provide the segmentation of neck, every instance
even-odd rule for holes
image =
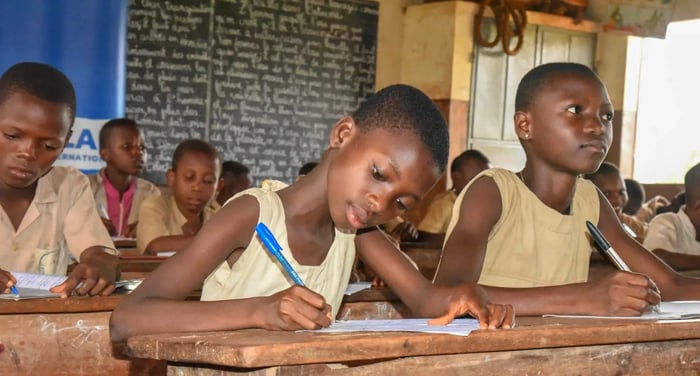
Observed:
[[[36,192],[38,181],[36,181],[31,185],[24,188],[18,188],[10,187],[4,184],[0,184],[0,202],[12,202],[18,200],[34,199],[33,198]]]
[[[322,231],[334,228],[328,205],[328,196],[326,180],[329,158],[326,158],[310,173],[298,181],[286,188],[278,192],[284,206],[285,214],[288,224],[294,224],[295,227],[305,230],[312,231]]]
[[[128,189],[133,177],[131,175],[123,173],[108,167],[104,169],[105,176],[114,187],[122,194]]]
[[[535,169],[528,163],[522,171],[518,174],[528,188],[547,206],[560,213],[568,213],[575,193],[575,188],[577,177],[576,175],[551,170]]]

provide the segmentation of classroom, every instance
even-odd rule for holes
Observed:
[[[52,246],[32,245],[39,269],[20,270],[14,262],[5,263],[28,225],[9,205],[17,196],[0,160],[0,216],[9,240],[0,243],[0,285],[7,281],[7,292],[0,291],[0,375],[283,375],[470,374],[693,375],[700,373],[700,260],[700,156],[692,140],[692,90],[700,81],[691,47],[700,37],[700,2],[693,0],[112,0],[108,2],[30,0],[0,3],[0,74],[24,60],[53,66],[75,86],[74,123],[53,160],[29,187],[28,217],[50,171],[78,171],[91,214]],[[537,131],[533,100],[523,107],[519,88],[539,68],[559,65],[526,94],[534,98],[553,86],[582,102],[564,107],[566,120],[594,108],[596,121],[580,121],[579,147],[568,149],[554,137],[573,137],[574,131]],[[567,254],[494,251],[529,244],[527,225],[499,232],[513,206],[539,220],[552,214],[592,221],[593,231],[580,225],[581,235],[533,240],[534,247],[560,246]],[[404,104],[373,99],[414,90],[431,105],[413,118],[428,119],[433,110],[445,124],[401,125],[398,132],[372,122]],[[4,119],[3,102],[25,91],[38,102],[65,105],[19,86],[5,89],[0,77],[0,154],[32,159],[13,149],[15,125]],[[101,232],[83,255],[99,245],[105,253],[83,258],[68,233],[97,229]],[[670,250],[662,232],[682,219],[688,241]],[[514,258],[513,267],[534,271],[501,278],[492,261]],[[56,272],[47,272],[42,252],[60,247]],[[380,214],[339,202],[358,198],[361,192]],[[456,320],[439,332],[425,322],[437,316]],[[501,178],[525,189],[525,196],[507,196]],[[627,180],[637,182],[643,193],[636,209],[628,209],[636,195]],[[102,267],[110,278],[82,271],[82,264]],[[596,159],[597,170],[585,169],[581,158]],[[65,298],[53,286],[69,285],[77,278]],[[110,134],[123,139],[123,146],[108,146]],[[482,227],[462,214],[478,212]],[[462,166],[481,166],[466,179]],[[121,203],[140,204],[140,210],[124,211]],[[459,233],[491,225],[484,234]],[[396,153],[386,164],[378,152]],[[486,187],[497,187],[502,194],[485,194]],[[553,186],[567,182],[570,195]],[[552,232],[570,225],[564,218]],[[373,155],[370,168],[358,167]],[[343,330],[344,323],[361,326]]]

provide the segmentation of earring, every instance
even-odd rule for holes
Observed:
[[[525,135],[525,139],[529,139],[529,133],[526,133]]]

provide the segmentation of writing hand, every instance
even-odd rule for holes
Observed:
[[[14,276],[8,271],[7,271],[0,269],[0,290],[1,288],[0,293],[2,293],[7,294],[11,292],[11,287],[15,285],[17,282]]]
[[[515,317],[512,305],[495,304],[489,303],[485,291],[477,284],[471,283],[453,287],[453,292],[449,295],[448,302],[447,312],[441,316],[433,319],[428,322],[429,325],[446,325],[456,317],[466,314],[468,314],[478,319],[480,324],[481,329],[511,328],[515,326]]]
[[[332,321],[331,307],[327,304],[322,296],[308,289],[308,288],[295,285],[288,289],[279,292],[264,299],[263,304],[260,308],[261,318],[261,327],[266,329],[281,330],[318,329],[324,327],[328,327]]]
[[[605,277],[590,283],[586,293],[581,297],[582,311],[587,314],[617,316],[638,316],[659,303],[661,299],[660,293],[655,283],[646,275],[631,272],[617,271]]]

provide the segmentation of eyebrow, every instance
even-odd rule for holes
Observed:
[[[401,173],[399,169],[399,166],[394,159],[390,158],[389,159],[389,165],[392,169],[398,178],[401,178]],[[414,193],[408,193],[407,195],[411,197],[415,200],[419,201],[421,197]]]

